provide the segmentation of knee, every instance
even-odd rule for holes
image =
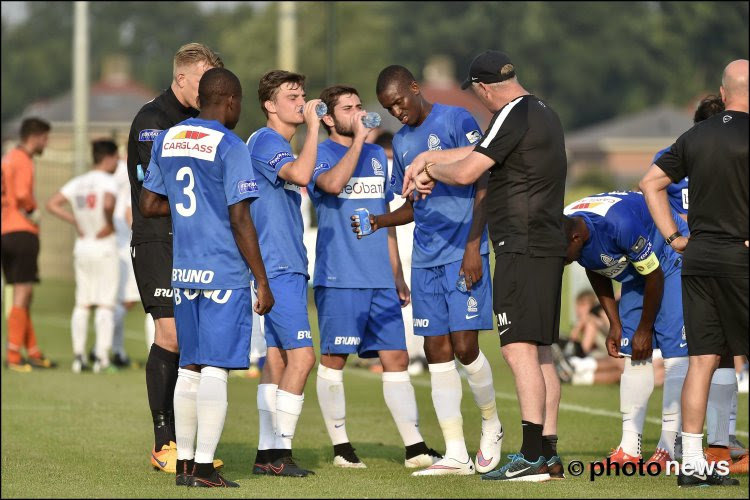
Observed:
[[[428,363],[432,364],[453,361],[454,353],[449,337],[447,336],[431,337],[425,337],[424,347],[425,353]]]
[[[468,365],[475,361],[479,354],[479,347],[477,343],[463,342],[463,341],[456,344],[454,343],[453,347],[455,356],[458,358],[459,362],[464,365]]]
[[[405,351],[389,351],[387,355],[381,355],[380,358],[384,371],[391,372],[399,372],[406,371],[408,367],[409,361],[408,353]]]

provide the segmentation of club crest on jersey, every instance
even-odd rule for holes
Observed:
[[[382,176],[384,177],[385,175],[382,164],[375,158],[372,158],[371,164],[372,164],[373,171],[375,175]]]
[[[473,297],[469,297],[467,301],[467,311],[470,312],[477,312],[478,310],[478,304],[477,300]]]
[[[615,259],[614,258],[610,256],[605,254],[601,254],[600,257],[603,264],[608,267],[615,263]]]
[[[288,152],[284,151],[276,154],[272,159],[268,161],[269,166],[273,168],[275,168],[278,163],[285,158],[291,158],[292,154]]]
[[[465,134],[470,143],[473,144],[477,142],[482,136],[479,130],[474,130]]]
[[[727,115],[723,116],[722,120],[724,124],[728,123],[732,118],[732,116],[730,115]]]
[[[145,129],[139,132],[139,142],[153,142],[163,130],[157,129]]]
[[[247,180],[239,181],[237,186],[239,194],[250,193],[258,191],[258,186],[256,180],[252,179],[253,180]]]
[[[428,138],[428,149],[432,151],[439,150],[443,149],[442,148],[440,144],[440,140],[438,136],[435,134],[430,134]]]
[[[396,185],[396,179],[395,175],[392,175],[390,179],[390,184],[392,187]]]

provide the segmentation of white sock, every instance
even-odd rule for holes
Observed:
[[[620,396],[621,412],[623,416],[623,433],[620,445],[625,453],[632,456],[639,456],[641,452],[641,437],[645,420],[648,401],[654,387],[654,377],[652,360],[633,362],[630,357],[626,357],[624,371],[621,377],[620,386]]]
[[[710,387],[706,414],[707,442],[709,446],[716,445],[725,446],[729,446],[729,426],[731,413],[732,401],[737,383],[734,368],[719,368],[714,372]]]
[[[85,356],[88,326],[90,311],[89,307],[79,306],[75,306],[71,316],[71,332],[73,352],[74,356]]]
[[[333,445],[349,442],[345,425],[346,411],[344,385],[343,384],[343,370],[338,370],[326,367],[320,364],[317,371],[317,380],[316,384],[318,400],[325,425]]]
[[[112,345],[112,352],[121,356],[125,355],[124,342],[124,318],[126,313],[126,309],[121,303],[117,303],[114,309],[114,325]]]
[[[431,377],[432,398],[436,413],[446,444],[446,451],[445,456],[464,462],[468,459],[468,455],[463,434],[461,408],[462,388],[460,376],[456,368],[455,361],[443,363],[428,364]]]
[[[735,437],[736,437],[736,427],[737,405],[738,389],[738,385],[735,378],[735,383],[733,391],[729,422],[729,435]]]
[[[706,461],[704,456],[702,444],[703,434],[695,434],[689,433],[682,431],[683,457],[683,464],[689,465],[700,472],[701,470],[705,470],[698,467],[705,467]]]
[[[676,437],[681,426],[681,397],[682,389],[689,363],[688,356],[683,357],[669,358],[664,358],[665,376],[663,388],[662,415],[662,429],[660,439],[657,447],[668,451],[670,458],[674,458]]]
[[[387,406],[390,411],[405,446],[409,446],[424,441],[419,430],[418,408],[417,407],[414,389],[410,381],[410,377],[407,371],[400,372],[383,372],[382,377],[384,398]]]
[[[277,423],[276,434],[276,443],[274,448],[279,449],[291,449],[296,426],[303,407],[304,395],[297,395],[278,389],[276,397],[276,419]]]
[[[112,309],[107,307],[97,306],[95,314],[96,345],[95,348],[96,355],[102,367],[109,366],[109,352],[112,346],[112,341],[114,330],[114,313]]]
[[[151,314],[146,314],[144,322],[144,326],[145,336],[147,351],[149,350],[154,342],[155,334],[155,323]]]
[[[259,415],[259,441],[258,450],[264,450],[273,449],[275,445],[276,413],[276,394],[278,387],[276,384],[259,384],[257,392],[257,404]]]
[[[189,460],[195,457],[195,441],[198,423],[197,410],[197,394],[201,379],[201,373],[179,368],[174,395],[174,407],[175,431],[177,450],[177,459],[182,460]]]
[[[197,439],[195,457],[195,462],[203,464],[212,463],[217,446],[224,426],[228,406],[227,397],[227,384],[228,370],[222,368],[206,366],[201,369],[200,383],[197,394]]]
[[[482,428],[483,432],[497,432],[502,427],[498,416],[491,367],[485,356],[480,350],[477,358],[469,364],[463,366],[467,374],[467,379],[473,395],[475,403],[479,407],[482,418]]]

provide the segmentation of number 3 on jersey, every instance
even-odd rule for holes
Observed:
[[[184,217],[190,217],[196,212],[196,198],[193,191],[194,185],[194,178],[192,170],[189,166],[184,166],[177,171],[176,176],[176,181],[182,181],[186,176],[188,179],[188,185],[183,189],[183,193],[187,196],[189,202],[187,206],[182,203],[178,203],[174,206],[179,214]]]

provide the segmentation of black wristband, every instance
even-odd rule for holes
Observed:
[[[671,246],[671,243],[678,238],[682,236],[682,234],[678,231],[671,235],[665,240],[667,244]]]

